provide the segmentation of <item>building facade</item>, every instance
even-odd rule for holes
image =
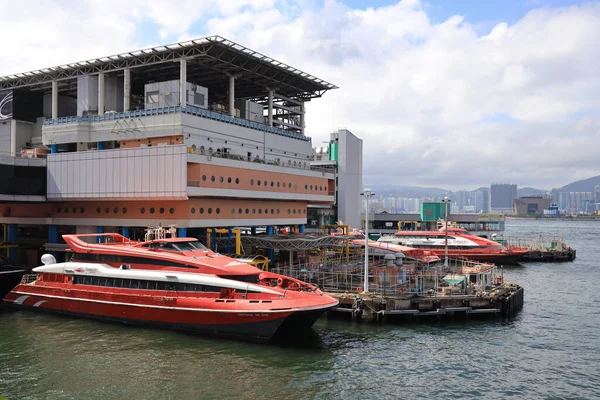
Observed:
[[[542,196],[526,196],[514,200],[513,204],[514,208],[513,212],[517,215],[524,216],[539,216],[543,215],[544,211],[548,209],[551,204],[552,200],[551,198]]]
[[[63,233],[96,233],[117,231],[131,237],[133,229],[159,225],[177,227],[180,235],[199,235],[204,228],[265,227],[271,233],[279,226],[296,226],[301,232],[307,220],[307,207],[315,205],[331,206],[335,200],[335,173],[311,170],[312,148],[311,139],[304,135],[305,102],[318,98],[336,86],[220,37],[214,36],[196,40],[0,78],[3,101],[0,124],[1,166],[16,173],[6,176],[2,186],[0,222],[7,225],[5,240],[16,243],[33,242],[33,237],[44,243],[58,243]],[[25,177],[29,183],[11,177]]]
[[[513,200],[517,198],[517,184],[492,184],[490,189],[491,205],[491,212],[499,212],[503,213],[507,212],[511,212],[513,208]]]

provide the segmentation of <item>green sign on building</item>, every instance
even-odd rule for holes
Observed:
[[[440,202],[423,202],[421,205],[421,213],[420,211],[421,220],[427,222],[434,222],[445,218],[445,204]]]

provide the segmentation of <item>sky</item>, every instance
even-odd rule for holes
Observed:
[[[397,1],[375,0],[178,0],[172,3],[161,0],[23,0],[19,2],[0,0],[0,23],[5,33],[0,69],[0,76],[210,35],[220,35],[335,84],[338,88],[306,104],[306,131],[315,146],[321,145],[336,128],[347,128],[364,141],[363,181],[365,185],[385,184],[464,189],[471,189],[496,183],[512,183],[546,190],[600,174],[600,1],[553,0],[407,0]]]

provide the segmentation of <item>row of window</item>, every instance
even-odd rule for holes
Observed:
[[[192,292],[220,292],[221,288],[207,285],[174,282],[154,281],[148,280],[126,279],[105,277],[85,276],[79,276],[75,275],[73,280],[73,284],[77,284],[97,286],[150,290],[158,290],[177,291],[181,292],[185,291]]]
[[[257,208],[245,208],[245,214],[264,214],[272,214],[270,215],[280,214],[280,209],[272,209],[265,208],[264,211],[260,208],[256,209]],[[288,209],[287,212],[289,214],[306,214],[306,209]],[[202,207],[197,209],[193,207],[191,209],[191,213],[194,214],[198,211],[199,214],[204,214],[206,210]],[[241,208],[236,209],[232,207],[231,214],[244,214],[244,210]],[[209,215],[213,213],[213,208],[207,208],[206,211]],[[216,214],[220,214],[220,207],[215,209]]]
[[[292,187],[292,183],[270,181],[266,180],[258,180],[250,179],[250,185],[254,186],[254,185],[268,187],[268,186],[280,188],[281,187],[285,188],[287,186],[290,190]],[[326,191],[328,187],[320,185],[311,185],[305,184],[305,190],[309,190],[322,191]],[[211,182],[215,183],[217,179],[214,175],[209,178]],[[220,183],[224,183],[226,179],[222,176],[218,178]],[[206,182],[208,179],[207,175],[202,175],[202,181]],[[231,184],[233,180],[232,180],[231,176],[227,178],[227,183]],[[239,178],[235,178],[235,184],[239,184]],[[298,188],[298,184],[294,184],[294,189]]]
[[[276,214],[280,215],[280,209],[266,208],[264,210],[259,208],[251,208],[253,209],[245,208],[245,214],[268,214],[274,215]],[[206,209],[202,207],[197,209],[193,207],[191,209],[191,213],[194,214],[198,211],[199,214],[213,214],[213,208],[210,207]],[[288,209],[286,214],[306,214],[306,209]],[[242,208],[236,209],[232,207],[231,212],[233,214],[244,214],[244,210]],[[69,209],[73,213],[77,213],[77,208],[74,207],[71,209],[65,206],[64,213],[69,213]],[[157,210],[154,207],[152,207],[148,210],[150,214],[155,214]],[[161,207],[157,211],[161,214],[165,214],[165,208]],[[143,206],[140,210],[141,214],[145,214],[147,209]],[[114,207],[112,211],[116,215],[119,211],[118,207]],[[107,207],[103,209],[106,214],[110,213],[111,209]],[[175,209],[171,207],[168,211],[170,214],[174,214]],[[214,211],[217,215],[221,212],[220,208],[215,208]],[[63,207],[57,207],[57,213],[63,212]],[[127,212],[127,208],[123,207],[121,211],[125,215]],[[99,215],[102,211],[102,208],[98,207],[96,211]],[[84,213],[85,209],[80,207],[80,213]]]

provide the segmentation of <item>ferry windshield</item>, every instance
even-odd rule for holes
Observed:
[[[173,251],[182,252],[194,251],[203,250],[208,250],[203,244],[198,241],[183,241],[181,242],[156,242],[145,244],[144,247],[156,248],[157,249]]]

